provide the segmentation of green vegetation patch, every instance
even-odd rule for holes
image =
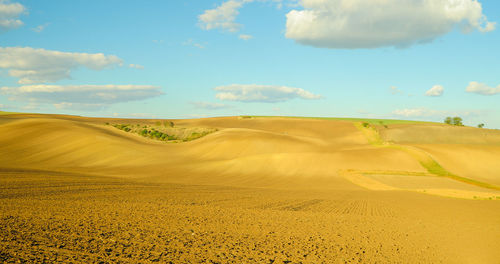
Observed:
[[[426,152],[422,150],[415,148],[407,146],[395,144],[390,143],[383,140],[380,136],[377,129],[366,122],[357,122],[354,124],[365,136],[371,145],[382,147],[398,149],[407,153],[416,159],[421,165],[421,166],[427,170],[429,174],[440,177],[445,177],[461,182],[489,189],[500,190],[500,187],[486,183],[455,175],[444,168]]]
[[[123,131],[137,134],[144,137],[150,138],[155,140],[171,142],[185,142],[194,140],[200,138],[218,130],[213,128],[185,127],[176,127],[174,123],[169,121],[164,122],[156,122],[155,125],[143,124],[112,124],[106,123],[106,125],[110,125],[114,127]]]

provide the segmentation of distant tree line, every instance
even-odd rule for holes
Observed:
[[[464,126],[463,121],[461,117],[446,117],[444,121],[445,125],[446,124],[457,126]],[[477,125],[478,128],[482,128],[486,125],[483,123],[481,123]]]

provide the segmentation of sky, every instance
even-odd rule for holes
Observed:
[[[107,117],[155,118],[191,118],[246,115],[338,117],[378,118],[441,121],[447,116],[461,116],[466,125],[486,124],[488,128],[500,128],[500,23],[500,1],[494,0],[218,0],[139,1],[115,0],[100,1],[82,0],[0,0],[0,111],[51,113]]]

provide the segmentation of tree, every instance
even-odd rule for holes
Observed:
[[[445,124],[447,124],[451,125],[452,123],[452,118],[450,117],[446,117],[444,121]]]
[[[461,117],[453,117],[453,125],[458,126],[463,126],[462,120],[463,121]]]
[[[478,128],[482,128],[486,125],[483,123],[479,124],[477,126]]]
[[[458,117],[446,117],[444,121],[445,124],[453,125],[458,126],[464,126],[462,120],[463,122],[462,118],[457,116]]]

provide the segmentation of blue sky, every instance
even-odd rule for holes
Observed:
[[[58,0],[44,1],[0,0],[0,110],[9,111],[56,113],[98,116],[174,118],[242,115],[274,115],[389,118],[441,121],[445,116],[462,116],[467,126],[482,123],[491,128],[500,128],[500,66],[499,62],[500,33],[495,22],[500,21],[500,2],[492,0],[438,0],[431,4],[422,0],[357,1],[337,0],[237,0],[215,1],[202,0],[170,1],[72,1]]]

